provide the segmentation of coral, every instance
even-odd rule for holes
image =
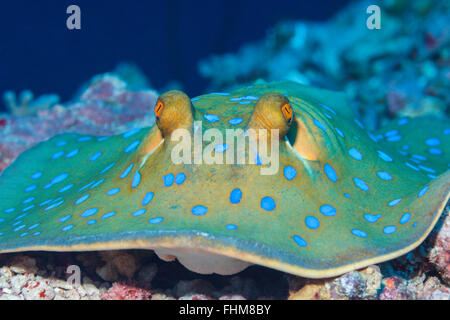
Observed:
[[[417,292],[417,299],[436,300],[450,300],[450,291],[448,287],[446,287],[440,283],[439,279],[435,277],[429,278]]]
[[[435,227],[430,237],[426,240],[426,244],[431,247],[427,256],[429,260],[434,267],[439,273],[443,281],[448,285],[450,285],[450,219],[449,212],[450,208],[448,205],[445,213],[441,216],[436,228]]]
[[[39,109],[37,113],[19,118],[8,114],[0,114],[0,172],[12,162],[22,152],[40,142],[60,133],[71,132],[99,135],[109,135],[123,132],[138,127],[151,126],[154,122],[154,116],[152,110],[156,101],[157,93],[148,89],[137,91],[130,91],[124,81],[112,74],[95,76],[78,99],[63,105],[58,103],[50,108]]]
[[[150,300],[152,293],[150,290],[142,288],[136,286],[137,283],[131,282],[129,283],[114,283],[112,287],[106,292],[102,294],[101,298],[104,300]]]
[[[35,99],[34,100],[34,95],[30,90],[25,90],[20,93],[19,97],[16,97],[16,94],[12,91],[8,91],[3,94],[4,102],[7,108],[12,115],[19,117],[27,116],[36,114],[39,111],[48,109],[58,104],[60,99],[58,95],[54,94],[42,95]]]
[[[375,299],[381,286],[382,275],[378,266],[371,265],[361,270],[347,273],[335,278],[327,279],[308,280],[297,278],[290,279],[290,300],[327,300],[331,299],[335,300],[358,299]]]
[[[402,300],[411,299],[414,297],[413,293],[408,288],[407,284],[407,280],[398,277],[392,276],[382,280],[383,282],[384,288],[379,297],[380,300]]]

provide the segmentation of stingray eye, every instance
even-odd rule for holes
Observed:
[[[164,107],[164,105],[162,101],[160,100],[159,99],[155,107],[155,114],[157,118],[158,120],[160,116]]]
[[[173,90],[161,95],[158,99],[154,110],[156,118],[156,123],[165,138],[169,136],[173,131],[179,128],[190,129],[193,125],[193,108],[189,97],[181,91]]]
[[[288,103],[289,104],[284,104],[281,109],[284,117],[289,125],[291,125],[293,120],[293,113],[291,105]]]

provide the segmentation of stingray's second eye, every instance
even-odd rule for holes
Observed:
[[[164,105],[162,101],[160,100],[159,99],[155,107],[155,114],[158,120],[161,114],[163,109],[164,109]]]
[[[288,103],[289,104],[284,104],[281,109],[284,117],[285,117],[286,120],[288,125],[291,125],[293,120],[293,113],[291,105]]]

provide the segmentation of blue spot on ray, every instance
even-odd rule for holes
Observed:
[[[420,171],[420,169],[413,165],[408,162],[405,162],[405,165],[416,171]]]
[[[386,138],[387,137],[391,137],[394,136],[398,134],[398,130],[391,130],[385,133]]]
[[[204,117],[207,121],[211,123],[216,123],[214,122],[220,121],[220,119],[217,115],[205,114]]]
[[[96,208],[90,208],[86,210],[81,214],[81,217],[88,217],[94,215],[96,212],[97,214],[98,209]]]
[[[333,182],[335,183],[338,179],[338,177],[336,172],[332,166],[328,164],[325,164],[324,167],[324,171],[329,179]]]
[[[238,124],[242,123],[243,119],[238,117],[239,118],[235,118],[228,121],[230,123],[228,124],[235,125],[240,125]]]
[[[95,180],[92,181],[88,184],[79,189],[79,193],[80,192],[88,188],[93,184],[95,183]]]
[[[78,154],[79,150],[80,149],[75,149],[73,150],[68,153],[67,153],[65,157],[67,158],[71,158]]]
[[[86,200],[90,197],[90,194],[89,193],[81,197],[77,200],[76,200],[74,204],[76,205],[80,204]]]
[[[102,154],[102,152],[98,152],[96,153],[88,159],[90,160],[88,161],[94,161],[98,159]]]
[[[63,151],[59,151],[55,153],[54,153],[51,158],[53,159],[57,159],[61,157],[64,153]]]
[[[321,129],[325,131],[326,131],[326,128],[324,124],[318,120],[314,118],[313,121],[316,126]]]
[[[28,230],[31,230],[39,226],[40,224],[41,223],[37,223],[33,225],[28,228]]]
[[[425,143],[429,146],[437,146],[441,144],[441,141],[439,139],[435,138],[430,138],[425,141]]]
[[[352,228],[351,233],[354,235],[361,238],[365,238],[367,237],[367,233],[359,229],[353,229]]]
[[[425,186],[424,188],[419,191],[418,196],[419,198],[423,196],[427,192],[428,188],[428,186]]]
[[[137,129],[133,129],[128,131],[124,133],[123,133],[122,137],[125,138],[126,138],[130,137],[134,135],[142,130],[142,128],[135,128]]]
[[[400,224],[404,224],[408,222],[410,220],[411,216],[412,215],[408,212],[407,212],[401,217],[400,222]]]
[[[369,187],[365,181],[357,177],[354,177],[353,180],[356,186],[360,189],[367,192],[370,188]]]
[[[157,217],[150,219],[148,222],[151,224],[157,224],[161,223],[164,219],[163,217]]]
[[[123,179],[129,174],[133,167],[134,163],[131,163],[120,176],[121,179]]]
[[[396,227],[392,225],[388,226],[387,226],[383,228],[383,233],[387,234],[391,234],[395,232],[396,231]]]
[[[392,207],[398,204],[402,199],[403,198],[400,198],[393,200],[388,203],[388,206]]]
[[[308,228],[312,229],[316,229],[319,228],[320,224],[319,220],[316,218],[312,216],[307,216],[305,219],[305,224]]]
[[[178,173],[175,178],[175,183],[178,185],[182,185],[186,178],[186,175],[185,174],[181,172],[182,173]]]
[[[93,184],[90,188],[91,189],[93,189],[105,181],[105,179],[102,179],[98,181]]]
[[[72,217],[72,215],[68,214],[70,215],[67,215],[59,219],[60,224],[61,223],[66,221]]]
[[[128,146],[124,151],[126,153],[130,152],[135,150],[138,145],[139,145],[141,141],[137,140],[138,141],[135,141]]]
[[[135,217],[143,215],[146,213],[146,209],[140,209],[138,210],[131,215]]]
[[[321,105],[322,107],[328,111],[334,114],[335,115],[337,115],[337,113],[330,107],[326,105],[322,104]]]
[[[337,211],[333,206],[328,204],[323,204],[319,209],[319,210],[323,215],[328,216],[335,216],[337,212]]]
[[[54,199],[49,199],[39,204],[39,206],[43,206],[48,204],[52,202],[53,200]]]
[[[69,175],[68,173],[64,173],[59,175],[55,177],[54,177],[50,183],[52,184],[56,184],[65,180]]]
[[[220,92],[212,92],[208,94],[213,95],[227,96],[231,94],[230,93]]]
[[[196,216],[202,216],[206,214],[208,210],[207,207],[206,207],[202,205],[196,205],[198,206],[194,206],[191,210],[191,213]]]
[[[430,154],[435,155],[442,155],[442,153],[443,153],[441,149],[433,148],[431,148],[428,150]]]
[[[117,212],[113,211],[109,212],[103,215],[102,218],[103,219],[107,219],[115,215],[116,215]]]
[[[362,160],[363,158],[362,154],[355,148],[350,148],[348,152],[350,156],[356,160]]]
[[[105,173],[106,172],[110,169],[115,165],[115,162],[112,163],[103,169],[100,173],[101,174]]]
[[[344,134],[343,133],[340,129],[336,128],[335,127],[335,131],[343,138],[344,138]]]
[[[297,172],[295,168],[289,165],[285,167],[283,171],[285,178],[290,181],[294,179],[297,174]]]
[[[146,206],[147,205],[153,200],[154,194],[153,192],[148,192],[144,197],[142,201],[142,206]]]
[[[299,246],[302,247],[306,247],[308,245],[306,241],[301,237],[297,235],[294,235],[293,238],[294,242]]]
[[[34,197],[30,197],[22,201],[22,204],[26,204],[34,200],[36,198]]]
[[[423,161],[427,160],[427,158],[423,156],[415,154],[412,154],[411,157],[417,160]]]
[[[228,224],[224,227],[228,230],[236,230],[237,228],[237,226],[233,224]]]
[[[25,188],[24,191],[26,192],[30,192],[36,189],[37,185],[33,184],[35,185],[31,185]]]
[[[175,177],[174,177],[173,173],[170,173],[164,176],[163,177],[164,184],[166,187],[170,187],[174,182],[175,181]]]
[[[64,227],[61,229],[61,230],[65,232],[66,231],[72,230],[71,229],[75,226],[71,225],[69,225]]]
[[[374,215],[372,214],[364,214],[364,218],[370,223],[373,223],[379,220],[382,216],[381,214]]]
[[[242,198],[242,191],[238,188],[236,188],[232,190],[230,194],[230,202],[234,204],[236,204],[240,202]]]
[[[70,189],[74,186],[74,184],[70,184],[62,188],[58,191],[58,193],[62,193]]]
[[[392,176],[387,172],[383,171],[378,171],[377,174],[380,179],[385,180],[387,181],[392,180]]]
[[[387,138],[386,140],[390,142],[396,142],[401,140],[403,138],[399,135],[395,135],[397,136],[392,136]]]
[[[423,170],[430,173],[436,173],[436,170],[420,165],[418,167]]]
[[[276,205],[274,199],[268,196],[261,199],[261,201],[260,206],[261,204],[261,208],[267,211],[271,211],[275,209]]]
[[[391,157],[385,153],[379,150],[377,151],[379,156],[382,160],[383,160],[387,162],[391,162],[393,161]]]
[[[111,189],[107,191],[106,192],[107,195],[111,196],[116,194],[120,192],[120,189],[118,188],[115,188]]]
[[[35,180],[41,177],[42,176],[42,172],[38,172],[34,173],[31,177],[31,179]]]
[[[141,173],[140,175],[139,171],[136,171],[132,181],[132,185],[131,183],[132,188],[136,188],[139,184],[141,180]]]
[[[32,209],[32,207],[33,209],[35,205],[33,204],[29,206],[23,209],[22,208],[22,212],[25,212]]]
[[[64,203],[64,200],[61,200],[61,201],[54,203],[48,207],[44,209],[44,211],[48,211],[57,207]]]
[[[16,232],[24,228],[26,225],[22,225],[14,229],[14,232]]]

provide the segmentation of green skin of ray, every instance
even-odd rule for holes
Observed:
[[[203,121],[203,129],[216,128],[222,131],[232,128],[246,128],[256,103],[242,104],[228,99],[246,96],[261,96],[275,91],[287,95],[298,119],[303,122],[322,153],[317,161],[309,161],[298,156],[284,139],[280,141],[280,170],[274,175],[260,175],[260,165],[174,165],[171,159],[172,143],[166,142],[151,156],[139,171],[143,177],[137,188],[131,187],[134,174],[139,166],[138,151],[125,153],[125,149],[134,141],[145,139],[151,129],[146,128],[128,138],[118,135],[101,142],[95,136],[89,141],[76,141],[85,135],[64,134],[54,137],[23,153],[0,177],[1,202],[0,207],[0,250],[9,250],[24,247],[62,245],[69,251],[72,244],[91,244],[96,242],[156,238],[169,235],[173,237],[206,233],[218,243],[306,268],[319,270],[333,268],[397,251],[418,240],[432,224],[435,217],[429,214],[430,207],[443,201],[430,190],[420,200],[416,195],[426,185],[431,186],[432,182],[425,171],[418,172],[404,165],[409,157],[397,153],[403,144],[409,144],[408,154],[422,154],[428,158],[422,165],[436,170],[436,177],[447,170],[450,146],[449,135],[444,136],[445,123],[414,120],[402,126],[392,126],[402,134],[402,141],[392,143],[383,141],[376,143],[353,120],[351,110],[342,102],[339,94],[305,87],[289,82],[256,85],[236,90],[226,96],[208,94],[193,103],[195,120]],[[431,157],[423,141],[428,137],[439,137],[444,155]],[[164,186],[163,175],[186,173],[186,180],[180,185]],[[146,207],[147,213],[133,218],[133,213],[142,208],[142,200],[147,192],[154,192],[154,198]],[[64,204],[48,211],[37,204],[60,197],[64,198]],[[268,211],[261,208],[261,198],[271,196],[276,202],[276,210]],[[333,166],[339,180],[334,183],[325,175],[323,167],[327,163]],[[60,173],[69,173],[68,178],[46,190],[42,188]],[[79,147],[79,153],[71,158],[50,159],[58,151],[68,152]],[[318,210],[322,204],[331,204],[337,211],[336,216],[325,216]],[[239,204],[230,203],[230,191],[240,187],[243,195]],[[289,182],[284,176],[283,169],[288,164],[297,170],[297,176]],[[304,224],[307,216],[314,216],[321,222],[318,229],[310,229]],[[354,186],[353,177],[359,177],[369,185],[370,191],[363,191]],[[194,216],[190,210],[197,205],[207,206],[208,212],[202,216]],[[364,158],[359,161],[351,158],[347,151],[351,148],[359,149]],[[376,223],[369,223],[363,218],[366,213],[383,215]],[[104,178],[105,182],[92,189],[78,190],[93,180],[97,181]],[[202,116],[207,113],[219,116],[221,121],[209,124]],[[293,240],[293,235],[299,235],[309,244],[300,248]],[[387,171],[393,178],[389,181],[380,180],[376,171]],[[84,218],[80,216],[88,208],[98,208],[98,212],[92,216]],[[353,229],[360,229],[367,233],[367,238],[359,238],[349,232]],[[377,149],[387,153],[394,161],[386,162],[378,156]],[[397,231],[389,235],[383,234],[383,227],[396,225]],[[404,224],[398,223],[405,212],[411,212],[411,220]],[[133,170],[122,180],[119,175],[133,162]],[[228,124],[228,120],[241,116],[243,123],[233,126]],[[89,192],[90,198],[78,205],[74,205],[75,201]],[[111,188],[120,188],[120,192],[112,197],[105,194]],[[394,207],[388,207],[387,202],[402,197],[401,202]],[[150,218],[163,217],[163,223],[149,224]],[[73,182],[74,188],[59,194],[61,188]],[[313,123],[314,117],[327,127],[325,131]],[[94,161],[87,160],[100,150],[103,156]],[[19,218],[23,209],[32,204],[36,207],[25,212],[26,216]],[[105,220],[101,215],[116,210],[116,215]],[[23,191],[28,185],[36,184],[37,188],[29,193]],[[41,170],[43,175],[34,181],[29,177]],[[337,114],[330,113],[320,103],[328,104]],[[239,228],[230,231],[224,227],[233,223]],[[31,196],[36,197],[33,202],[26,204],[21,203]],[[114,162],[114,166],[105,173],[99,172]],[[62,227],[73,224],[73,229],[63,232]],[[60,218],[72,215],[66,222],[59,222]],[[345,137],[338,136],[334,128],[341,130]],[[65,146],[57,146],[57,141],[67,141]],[[16,209],[11,214],[3,211],[12,207]],[[86,223],[94,218],[97,222],[91,226]],[[37,223],[41,225],[31,230],[27,229]],[[351,194],[351,199],[345,198],[344,193]],[[26,226],[17,231],[13,230],[22,225]]]

